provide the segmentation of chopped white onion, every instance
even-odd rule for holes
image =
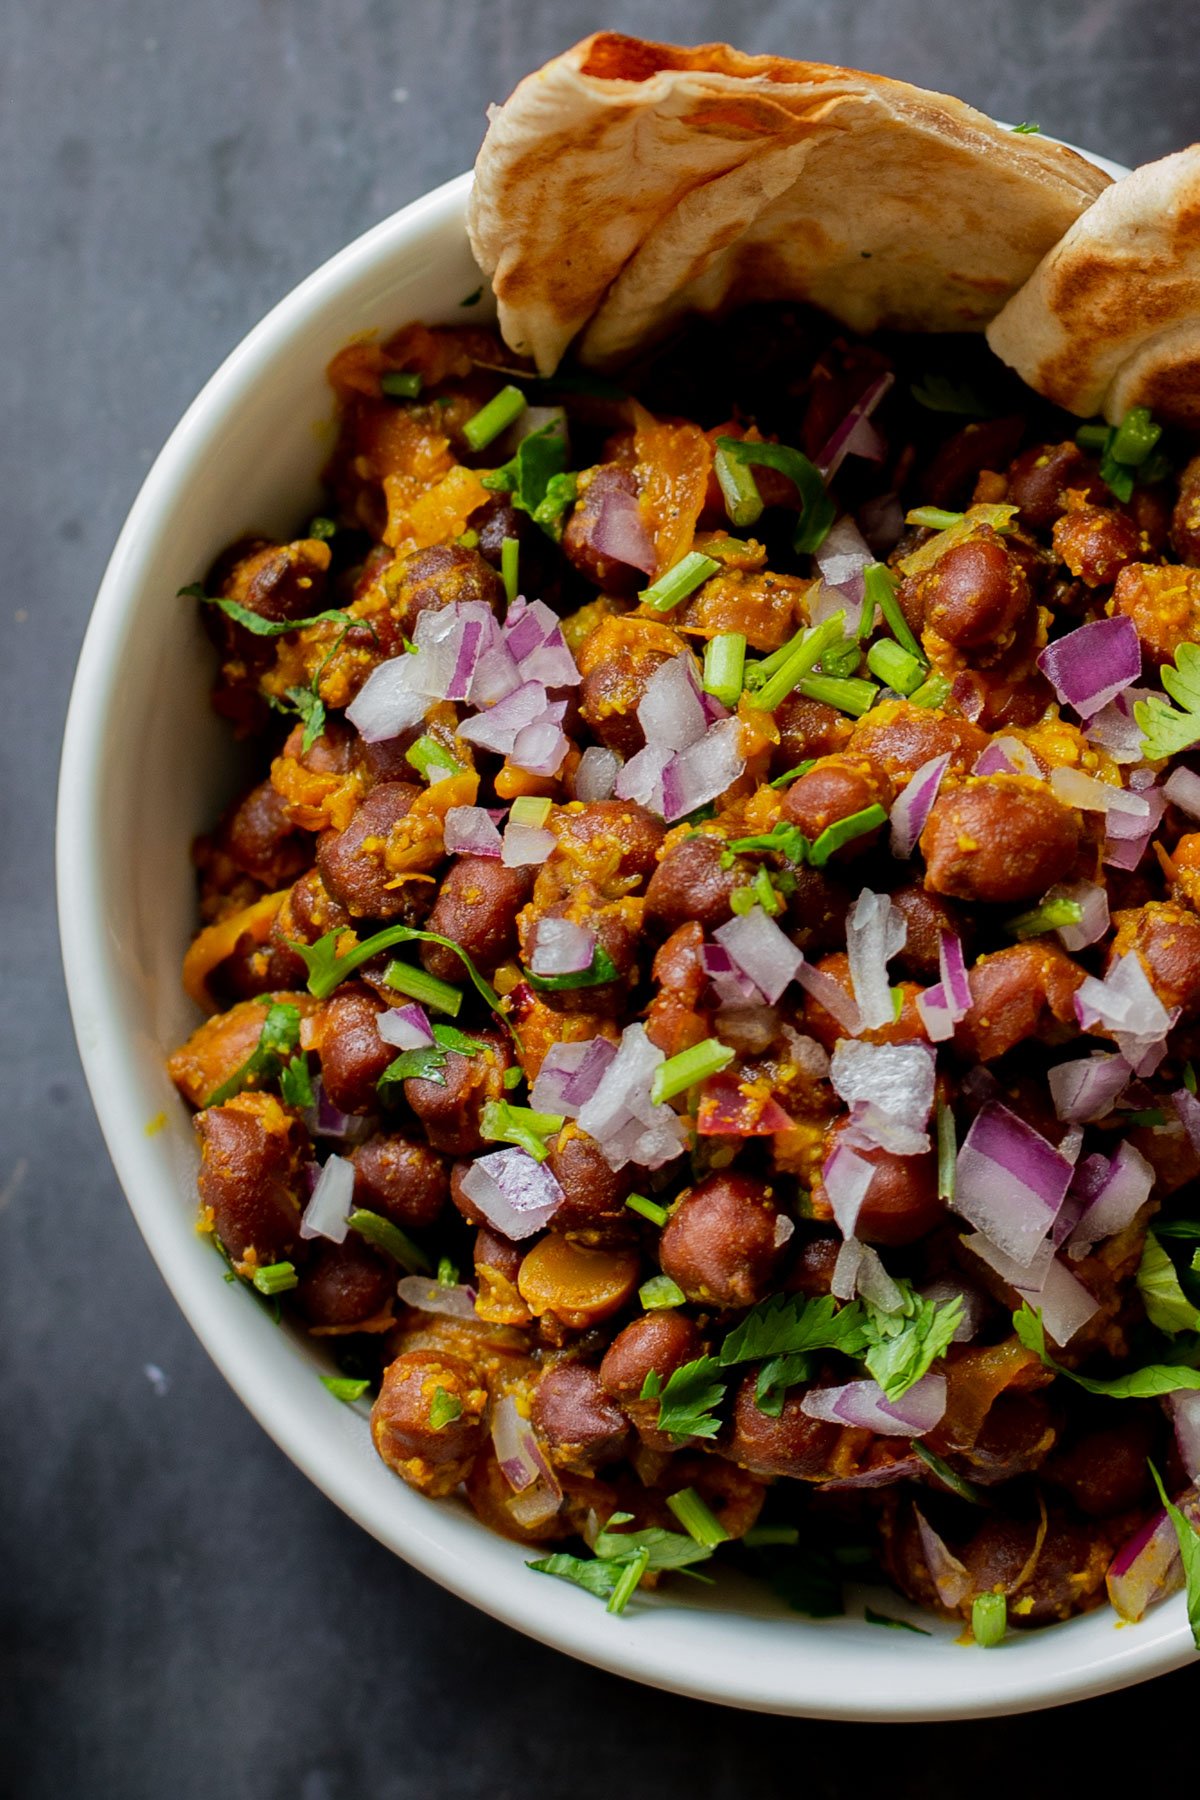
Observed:
[[[1131,1223],[1148,1199],[1155,1180],[1154,1169],[1132,1144],[1124,1141],[1118,1148],[1096,1190],[1090,1197],[1068,1241],[1068,1254],[1077,1258],[1085,1254],[1092,1245],[1124,1229]]]
[[[837,1043],[830,1062],[830,1079],[835,1091],[854,1112],[854,1122],[847,1137],[855,1148],[879,1147],[904,1157],[927,1151],[930,1146],[926,1126],[934,1098],[934,1059],[927,1047],[917,1043],[891,1045],[844,1039]]]
[[[894,1013],[887,964],[903,948],[907,935],[907,922],[902,912],[885,896],[864,887],[848,917],[846,929],[847,952],[854,995],[864,1027],[868,1029],[884,1028],[894,1023]]]
[[[462,1190],[497,1232],[515,1242],[536,1234],[550,1222],[563,1200],[563,1191],[549,1168],[519,1148],[511,1148],[476,1159],[462,1179]]]
[[[1162,791],[1168,800],[1191,818],[1200,820],[1200,774],[1182,765],[1174,769],[1163,785]]]
[[[657,668],[648,682],[636,712],[647,742],[672,751],[684,750],[703,738],[709,726],[698,685],[692,673],[690,652],[685,651]]]
[[[1144,820],[1149,816],[1150,804],[1144,796],[1106,782],[1069,766],[1056,766],[1050,773],[1050,786],[1058,798],[1066,805],[1079,810],[1128,815],[1130,819]]]
[[[875,1173],[875,1167],[846,1144],[839,1142],[823,1164],[822,1183],[834,1217],[845,1239],[854,1236],[859,1213]]]
[[[445,816],[443,834],[445,848],[448,854],[470,855],[497,858],[501,855],[501,834],[486,808],[475,806],[461,806],[448,809]]]
[[[950,761],[950,752],[928,759],[917,769],[895,800],[890,813],[890,844],[892,855],[901,862],[910,858],[927,820]]]
[[[528,965],[535,975],[554,976],[584,971],[591,968],[597,943],[596,929],[563,918],[541,916],[534,925],[533,946]]]
[[[1039,1256],[1028,1267],[1015,1262],[983,1234],[975,1234],[963,1240],[965,1246],[973,1251],[999,1275],[1019,1296],[1041,1312],[1046,1331],[1055,1344],[1064,1348],[1099,1309],[1099,1305],[1086,1287],[1052,1254]],[[1045,1250],[1053,1251],[1048,1239]]]
[[[804,962],[803,955],[763,908],[756,904],[746,913],[738,916],[716,929],[714,936],[744,975],[752,981],[763,999],[773,1005],[798,973]]]
[[[349,1160],[335,1154],[329,1156],[321,1170],[300,1222],[300,1236],[304,1239],[321,1237],[338,1244],[344,1242],[348,1231],[348,1218],[353,1205],[355,1167]]]
[[[501,859],[505,867],[522,867],[543,864],[556,846],[557,840],[554,833],[547,828],[514,823],[510,820],[503,833]]]
[[[587,803],[605,800],[613,794],[616,779],[621,767],[620,760],[614,752],[604,747],[592,745],[583,752],[575,773],[574,788],[576,798]]]
[[[465,1320],[477,1319],[475,1307],[475,1290],[465,1285],[444,1283],[423,1276],[411,1275],[400,1279],[397,1288],[398,1297],[407,1305],[426,1313]]]
[[[1046,1139],[1005,1106],[990,1101],[977,1114],[958,1153],[953,1209],[974,1225],[1014,1262],[1027,1269],[1050,1229],[1066,1195],[1074,1166]]]
[[[413,690],[414,658],[407,653],[377,665],[345,712],[346,718],[366,743],[390,741],[423,721],[430,702],[427,696]]]
[[[398,1008],[392,1008],[377,1016],[375,1023],[379,1037],[386,1043],[401,1050],[422,1049],[433,1045],[435,1041],[433,1031],[424,1008],[417,1003],[410,1003]]]

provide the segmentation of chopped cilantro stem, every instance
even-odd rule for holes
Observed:
[[[1200,1371],[1181,1364],[1151,1364],[1107,1380],[1090,1378],[1066,1368],[1048,1354],[1041,1312],[1024,1303],[1019,1311],[1013,1314],[1013,1324],[1018,1339],[1026,1348],[1034,1351],[1046,1367],[1095,1395],[1117,1399],[1151,1398],[1186,1389],[1200,1389]]]
[[[951,693],[952,683],[948,677],[940,673],[934,673],[908,697],[911,705],[931,709],[942,706]]]
[[[714,469],[731,523],[742,528],[754,525],[762,515],[764,504],[752,471],[746,463],[731,457],[725,449],[719,448],[714,456]]]
[[[667,1209],[643,1195],[635,1193],[628,1196],[623,1204],[627,1209],[638,1214],[659,1227],[665,1226],[669,1215]]]
[[[740,633],[722,633],[709,640],[704,656],[703,683],[704,689],[728,707],[736,707],[743,686],[746,646],[746,637]]]
[[[463,995],[461,990],[417,967],[397,960],[391,960],[388,965],[384,977],[385,985],[424,1005],[457,1018],[461,1008]]]
[[[885,565],[875,562],[864,571],[864,602],[863,616],[873,618],[872,603],[878,607],[890,632],[900,646],[923,667],[928,668],[928,660],[908,623],[898,602],[896,588],[892,575]],[[962,515],[944,515],[958,519]]]
[[[650,1552],[644,1547],[630,1563],[626,1565],[614,1588],[606,1609],[611,1614],[622,1614],[637,1587],[650,1564]]]
[[[429,1274],[431,1269],[429,1259],[408,1236],[390,1221],[370,1210],[356,1209],[349,1214],[348,1226],[365,1240],[389,1255],[408,1272],[414,1274]]]
[[[1065,898],[1056,898],[1009,919],[1006,928],[1013,936],[1023,940],[1055,930],[1079,924],[1083,915],[1082,905],[1077,901]]]
[[[272,1297],[294,1288],[298,1285],[298,1276],[294,1266],[290,1261],[282,1261],[258,1268],[253,1272],[252,1283],[257,1291],[267,1297]]]
[[[926,673],[925,665],[892,639],[879,639],[871,645],[867,654],[868,669],[885,685],[905,697],[922,684]]]
[[[338,623],[347,629],[357,626],[369,627],[367,621],[358,619],[339,609],[326,609],[316,614],[297,619],[281,620],[267,619],[232,599],[204,594],[202,585],[197,583],[180,589],[177,596],[197,599],[206,604],[216,606],[236,623],[257,636],[268,637],[280,636],[327,622]]]
[[[842,637],[844,626],[844,613],[840,611],[809,630],[759,666],[759,675],[768,670],[767,677],[751,696],[750,703],[757,710],[773,712],[820,660],[822,653]]]
[[[936,1108],[936,1128],[938,1163],[938,1196],[944,1203],[950,1203],[954,1200],[956,1177],[957,1143],[955,1119],[951,1107],[943,1100],[939,1098]]]
[[[955,1472],[942,1458],[922,1444],[919,1440],[913,1439],[912,1451],[946,1487],[968,1502],[977,1505],[984,1504],[984,1496],[977,1487]]]
[[[1007,1629],[1007,1599],[1002,1593],[981,1593],[974,1599],[972,1607],[972,1633],[980,1647],[989,1648],[999,1645],[1005,1637]]]
[[[503,1100],[486,1101],[481,1112],[480,1135],[488,1142],[509,1142],[523,1149],[538,1162],[544,1161],[549,1151],[544,1139],[561,1131],[566,1117],[536,1111],[527,1107],[514,1106]]]
[[[1015,125],[1011,128],[1015,134],[1028,135],[1033,135],[1040,134],[1041,130],[1040,124],[1033,122],[1022,122]]]
[[[638,595],[641,604],[657,611],[670,611],[720,569],[720,563],[698,551],[691,551],[664,574]]]
[[[1102,424],[1094,423],[1084,423],[1076,433],[1076,443],[1081,448],[1095,450],[1103,450],[1108,443],[1110,428]]]
[[[362,1397],[370,1388],[369,1380],[344,1377],[321,1376],[321,1383],[334,1398],[344,1403],[353,1403]]]
[[[780,776],[773,779],[769,784],[773,789],[782,789],[787,787],[806,773],[814,766],[816,758],[810,758],[803,761]]]
[[[543,827],[550,815],[553,803],[549,798],[531,795],[517,797],[511,804],[509,819],[511,823],[536,827]]]
[[[799,680],[795,685],[799,692],[806,697],[822,701],[849,715],[862,717],[874,704],[880,689],[873,683],[861,678],[841,678],[808,676]]]
[[[719,1544],[728,1540],[729,1534],[693,1487],[689,1487],[667,1497],[667,1505],[688,1534],[696,1543],[708,1548],[714,1548]]]
[[[381,378],[381,391],[390,397],[400,399],[416,399],[422,391],[422,377],[416,371],[388,371]]]
[[[437,739],[428,734],[422,734],[405,753],[406,760],[426,781],[431,783],[463,772],[463,767]]]
[[[835,821],[822,832],[808,849],[807,860],[811,866],[819,868],[826,864],[833,853],[854,839],[876,829],[887,822],[888,814],[881,804],[875,804]]]
[[[803,453],[789,446],[774,443],[756,442],[728,437],[718,437],[715,449],[729,460],[738,464],[771,468],[785,475],[795,486],[801,500],[801,515],[793,539],[793,547],[799,554],[814,553],[825,540],[836,516],[837,509],[817,468]]]
[[[906,523],[938,531],[945,530],[961,523],[964,517],[962,512],[948,510],[932,506],[922,506],[910,510],[906,515]]]
[[[1154,422],[1148,408],[1135,407],[1127,411],[1113,433],[1107,448],[1108,454],[1117,462],[1130,467],[1138,467],[1144,462],[1161,437],[1162,426]]]
[[[661,1104],[684,1091],[693,1085],[723,1070],[734,1060],[735,1051],[714,1038],[709,1038],[664,1061],[656,1070],[651,1087],[651,1099],[654,1104]]]
[[[504,537],[501,547],[501,570],[507,601],[511,605],[517,597],[519,574],[519,539],[512,537]]]
[[[685,1304],[686,1297],[682,1289],[669,1277],[661,1274],[651,1278],[639,1288],[639,1299],[645,1311],[670,1309]]]
[[[338,527],[335,520],[324,515],[316,515],[308,522],[307,535],[311,538],[326,541],[331,539],[336,535]]]
[[[506,385],[464,424],[462,433],[472,451],[481,451],[517,420],[526,408],[526,400],[520,389],[512,385]]]

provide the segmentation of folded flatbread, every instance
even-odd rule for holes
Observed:
[[[492,118],[477,161],[468,217],[472,246],[496,293],[505,340],[549,373],[575,338],[584,363],[609,366],[664,332],[682,313],[760,300],[805,300],[820,306],[853,329],[971,330],[987,323],[1109,179],[1076,153],[1037,136],[1011,133],[956,99],[851,69],[740,53],[722,44],[685,49],[599,32],[525,79]]]
[[[988,339],[996,354],[1016,369],[1029,386],[1082,417],[1101,412],[1115,424],[1132,405],[1147,405],[1160,418],[1200,427],[1200,144],[1135,170],[1111,186],[1070,228],[988,328]]]

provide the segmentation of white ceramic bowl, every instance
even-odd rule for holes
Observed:
[[[1180,1599],[1163,1606],[1138,1627],[1120,1629],[1107,1609],[1043,1633],[1019,1635],[992,1653],[958,1645],[947,1627],[926,1638],[882,1630],[851,1618],[812,1624],[732,1577],[707,1590],[679,1582],[614,1619],[589,1595],[524,1569],[526,1551],[489,1533],[459,1502],[427,1502],[385,1469],[370,1445],[364,1408],[341,1406],[319,1386],[320,1355],[304,1337],[277,1328],[250,1294],[226,1283],[213,1249],[194,1231],[196,1160],[188,1114],[164,1073],[164,1056],[197,1022],[180,986],[179,962],[195,920],[189,842],[232,794],[236,769],[226,730],[208,710],[212,657],[192,606],[175,598],[229,540],[251,528],[288,535],[314,504],[331,407],[323,372],[330,356],[354,334],[410,321],[462,321],[461,302],[480,282],[464,232],[466,175],[423,198],[343,250],[281,303],[233,353],[185,415],[149,474],[115,549],[84,641],[67,724],[59,806],[59,895],[66,974],[78,1043],[108,1147],[146,1242],[190,1323],[230,1383],[276,1442],[327,1495],[391,1549],[454,1592],[528,1634],[611,1671],[694,1696],[772,1712],[866,1720],[937,1719],[1042,1707],[1118,1687],[1181,1664],[1193,1653]]]

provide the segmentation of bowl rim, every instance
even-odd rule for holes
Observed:
[[[458,1596],[514,1628],[597,1667],[678,1693],[751,1710],[856,1721],[942,1720],[1036,1710],[1109,1691],[1178,1667],[1194,1654],[1181,1603],[1160,1608],[1135,1630],[1115,1632],[1108,1647],[1092,1654],[1077,1636],[1065,1660],[1034,1648],[1052,1638],[1067,1647],[1069,1626],[1027,1638],[979,1664],[967,1656],[906,1674],[904,1655],[860,1651],[828,1656],[834,1644],[795,1615],[788,1664],[795,1686],[764,1675],[762,1659],[680,1666],[678,1644],[648,1629],[649,1618],[610,1619],[591,1598],[552,1582],[511,1581],[494,1559],[463,1554],[462,1534],[444,1508],[424,1506],[415,1522],[359,1493],[341,1433],[315,1414],[312,1423],[279,1417],[284,1408],[258,1366],[248,1367],[226,1339],[210,1296],[174,1256],[166,1238],[143,1122],[150,1112],[113,999],[120,979],[98,900],[104,889],[104,812],[99,747],[119,690],[121,639],[143,580],[144,543],[149,527],[180,505],[201,449],[252,394],[259,363],[322,310],[387,271],[418,233],[461,227],[472,176],[466,172],[426,194],[346,245],[284,297],[233,349],[188,407],[147,474],[112,551],[83,640],[69,702],[59,775],[56,844],[60,944],[76,1041],[102,1133],[130,1209],[165,1282],[209,1355],[259,1424],[317,1487],[389,1549]],[[851,1688],[844,1672],[857,1665],[875,1678]],[[1082,152],[1114,176],[1126,171],[1106,158]],[[930,1692],[929,1676],[946,1679],[939,1693]],[[473,1534],[493,1535],[472,1520]]]

